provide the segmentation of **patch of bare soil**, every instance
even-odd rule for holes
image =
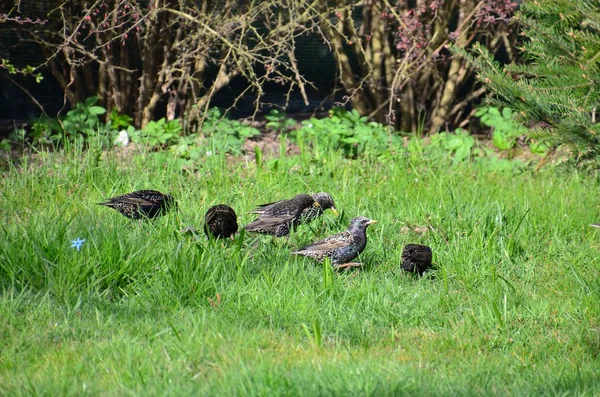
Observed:
[[[280,134],[274,131],[267,131],[262,132],[261,134],[246,141],[242,147],[247,154],[252,156],[255,151],[255,147],[259,147],[265,157],[275,157],[280,156],[281,145]],[[299,147],[294,143],[288,140],[286,143],[286,155],[293,155],[301,153]]]
[[[268,122],[264,118],[253,120],[247,119],[241,121],[248,125],[258,129],[261,133],[245,142],[242,148],[248,155],[253,157],[254,152],[257,145],[261,150],[264,157],[275,157],[280,156],[281,142],[280,135],[289,133],[290,129],[282,133],[265,126]],[[301,153],[299,147],[293,142],[287,139],[286,146],[286,155],[293,155]],[[312,114],[298,114],[293,117],[299,128],[300,122],[313,116]]]

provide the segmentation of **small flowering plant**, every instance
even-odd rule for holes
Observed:
[[[76,240],[72,240],[71,243],[71,248],[76,248],[79,252],[86,239],[77,238]]]

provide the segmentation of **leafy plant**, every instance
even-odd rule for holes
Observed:
[[[33,145],[44,144],[49,144],[62,145],[68,143],[79,145],[90,144],[95,143],[103,146],[107,144],[109,140],[108,132],[110,131],[110,127],[106,125],[100,120],[99,116],[106,113],[106,109],[96,105],[98,98],[94,96],[88,98],[83,102],[78,103],[74,109],[69,110],[64,117],[54,118],[43,116],[36,122],[32,126]]]
[[[280,133],[282,132],[289,131],[296,127],[297,123],[294,119],[287,118],[284,113],[276,109],[272,109],[265,117],[266,121],[267,119],[266,127],[274,130]]]
[[[306,142],[312,142],[336,150],[343,150],[345,157],[354,157],[369,152],[379,155],[389,152],[389,148],[400,143],[400,137],[389,133],[386,127],[379,123],[369,122],[367,117],[361,116],[356,110],[348,111],[342,108],[335,108],[329,111],[329,117],[324,119],[311,118],[302,122],[302,128],[292,132],[291,136],[302,144]]]
[[[12,147],[12,142],[10,139],[6,138],[5,138],[0,141],[0,150],[5,151],[10,151]]]
[[[127,115],[123,114],[119,114],[114,107],[110,114],[109,124],[110,128],[117,130],[121,129],[125,129],[129,127],[133,121],[133,118]]]
[[[167,122],[164,117],[156,121],[151,121],[141,130],[136,130],[131,126],[128,127],[128,134],[133,142],[145,144],[151,147],[159,147],[173,145],[177,143],[182,129],[181,125],[178,119],[171,120]]]
[[[96,105],[98,98],[94,96],[87,98],[84,102],[77,103],[75,108],[67,112],[66,116],[62,121],[62,126],[64,133],[62,137],[59,131],[57,139],[64,138],[69,141],[73,141],[76,143],[82,143],[105,131],[105,129],[98,116],[106,113],[106,109]]]
[[[429,150],[434,149],[441,149],[450,155],[453,155],[453,161],[456,163],[470,159],[472,149],[475,143],[475,139],[469,134],[469,132],[459,128],[453,133],[444,132],[436,134],[431,137],[431,143],[428,148]]]
[[[58,119],[54,118],[50,118],[46,116],[41,116],[37,121],[32,124],[31,131],[32,142],[34,146],[42,145],[47,144],[52,144],[56,139],[53,137],[60,131],[62,131],[62,127]]]
[[[483,107],[476,111],[475,116],[479,117],[482,124],[492,128],[492,144],[501,150],[507,150],[514,147],[518,138],[526,135],[527,129],[514,119],[513,111],[509,107],[504,107],[501,112],[497,107]]]
[[[247,139],[259,135],[260,131],[253,127],[236,120],[231,120],[222,114],[221,110],[217,108],[212,108],[207,111],[205,120],[202,128],[202,132],[209,141],[211,148],[211,152],[220,153],[228,152],[229,153],[239,154],[242,150],[242,146]]]
[[[17,143],[23,144],[25,140],[26,131],[23,127],[14,128],[10,133],[7,138],[0,139],[0,151],[10,151],[13,147]]]
[[[162,162],[178,169],[190,168],[203,157],[210,153],[205,144],[203,145],[197,135],[192,135],[188,136],[180,136],[177,144],[171,145],[167,151],[156,153],[156,159],[158,162]]]
[[[522,2],[516,17],[521,27],[521,33],[526,39],[521,47],[523,62],[502,67],[495,61],[494,56],[481,45],[476,44],[470,53],[456,48],[453,49],[469,60],[478,71],[478,78],[495,94],[487,100],[497,106],[508,106],[514,109],[522,123],[530,128],[529,137],[540,138],[551,147],[566,146],[571,154],[570,164],[600,169],[600,124],[597,120],[597,111],[600,100],[600,56],[600,8],[597,0],[570,1],[566,0],[529,0]],[[535,150],[544,150],[540,146]]]

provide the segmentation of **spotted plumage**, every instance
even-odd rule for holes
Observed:
[[[300,224],[306,224],[311,222],[317,218],[322,215],[325,210],[330,209],[337,217],[338,213],[333,200],[329,194],[325,192],[321,192],[313,195],[312,196],[318,204],[319,202],[319,207],[314,207],[314,206],[306,208],[302,213],[300,219]]]
[[[306,224],[311,222],[323,214],[324,210],[331,209],[336,216],[338,213],[333,200],[329,194],[325,192],[320,192],[311,196],[320,206],[310,206],[304,209],[294,225],[301,224]],[[263,204],[259,205],[257,209],[251,211],[251,213],[260,214],[268,213],[272,208],[274,206],[282,202],[283,201],[276,201],[278,202]]]
[[[404,247],[401,257],[402,262],[401,267],[406,271],[416,273],[421,275],[432,266],[432,251],[430,247],[424,245],[414,244],[409,244]]]
[[[120,196],[110,198],[105,202],[97,204],[105,206],[115,209],[128,218],[133,219],[152,218],[162,216],[173,207],[176,207],[176,203],[171,195],[165,194],[155,190],[140,190]]]
[[[348,263],[355,258],[363,251],[366,246],[367,240],[366,230],[368,226],[378,222],[362,216],[351,220],[349,228],[345,231],[326,238],[292,253],[293,254],[306,256],[314,259],[322,263],[325,257],[330,257],[333,267],[342,268],[352,266],[359,266],[361,263]]]
[[[206,212],[205,217],[204,230],[207,237],[224,238],[232,237],[236,233],[238,229],[237,217],[235,212],[229,205],[219,204],[212,207]]]
[[[296,226],[301,215],[304,210],[309,207],[314,206],[318,207],[319,205],[312,197],[306,194],[300,194],[289,200],[284,200],[273,203],[267,205],[258,212],[259,217],[249,224],[243,227],[248,231],[265,234],[273,235],[277,237],[281,237],[289,234],[290,229]],[[258,213],[254,211],[251,213]]]

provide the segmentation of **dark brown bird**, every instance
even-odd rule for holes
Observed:
[[[414,244],[409,244],[405,246],[401,256],[401,266],[405,271],[416,273],[422,276],[424,272],[430,268],[432,263],[432,251],[430,247],[424,245]]]
[[[140,190],[120,196],[109,198],[107,202],[97,203],[117,210],[122,214],[131,219],[135,219],[152,218],[162,216],[173,207],[177,207],[174,199],[171,195],[162,193],[155,190]]]
[[[223,204],[219,204],[212,207],[206,212],[205,216],[204,231],[208,238],[214,237],[215,238],[225,238],[232,237],[237,232],[238,228],[237,217],[235,211],[230,206]]]
[[[324,192],[320,192],[311,196],[320,206],[310,206],[304,209],[301,215],[293,226],[297,226],[297,224],[308,224],[323,214],[324,210],[330,209],[337,217],[338,213],[334,201],[328,193]],[[272,207],[282,202],[283,201],[277,201],[277,202],[258,205],[258,208],[249,213],[264,214],[271,210]]]
[[[300,194],[289,200],[284,200],[269,204],[265,210],[260,212],[258,218],[244,227],[246,231],[272,235],[279,237],[285,236],[289,234],[291,228],[296,226],[301,215],[304,210],[309,207],[314,206],[318,207],[319,203],[315,201],[312,197],[306,194]]]
[[[345,231],[326,238],[292,253],[292,254],[306,256],[314,259],[322,263],[325,257],[330,257],[333,267],[338,269],[362,265],[359,263],[349,262],[360,254],[365,249],[367,241],[366,230],[368,226],[378,222],[362,216],[351,220],[349,228]]]

